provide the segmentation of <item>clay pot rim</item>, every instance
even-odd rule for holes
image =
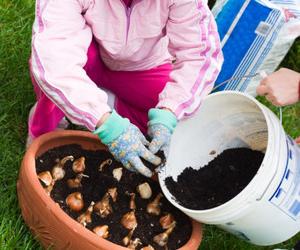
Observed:
[[[44,204],[53,214],[58,220],[63,220],[66,225],[71,229],[77,233],[81,232],[84,237],[93,244],[98,245],[100,241],[104,247],[114,249],[117,245],[120,250],[122,249],[126,250],[127,248],[109,241],[98,236],[88,229],[84,227],[66,213],[53,201],[51,197],[46,194],[39,181],[36,173],[35,162],[39,148],[42,144],[47,141],[54,140],[61,137],[84,137],[93,140],[98,139],[98,137],[89,132],[85,131],[69,130],[63,130],[59,131],[55,131],[47,133],[35,139],[31,145],[30,145],[25,154],[22,161],[22,165],[25,169],[25,165],[27,164],[26,173],[29,177],[33,186],[41,200]],[[194,244],[200,244],[202,239],[202,229],[201,224],[192,219],[192,234],[190,238],[187,243],[177,250],[183,249],[181,248],[189,249],[189,246],[194,246]]]

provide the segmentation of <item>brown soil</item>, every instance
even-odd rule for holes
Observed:
[[[172,177],[167,177],[165,181],[167,187],[179,203],[184,207],[196,210],[203,210],[219,206],[233,198],[243,190],[256,174],[261,164],[264,157],[263,153],[259,151],[255,151],[245,148],[227,149],[219,155],[205,166],[195,170],[190,167],[186,168],[178,177],[177,182],[174,181]]]

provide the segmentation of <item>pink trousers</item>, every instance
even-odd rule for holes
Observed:
[[[93,41],[88,50],[88,60],[84,68],[90,78],[102,89],[111,91],[115,96],[115,100],[114,107],[121,116],[126,117],[144,133],[146,133],[148,119],[147,114],[149,109],[155,107],[158,102],[158,96],[165,86],[169,79],[169,75],[172,69],[172,64],[165,64],[149,70],[141,71],[113,71],[107,68],[103,63],[100,57],[97,43]],[[37,99],[37,103],[32,115],[30,117],[28,122],[29,132],[34,138],[40,135],[54,130],[65,115],[41,90],[32,76],[32,81]]]

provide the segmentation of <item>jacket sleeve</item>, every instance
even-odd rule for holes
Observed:
[[[87,7],[85,3],[91,1],[79,0],[36,0],[36,18],[33,26],[32,49],[32,73],[37,83],[42,90],[65,114],[74,123],[85,126],[90,130],[94,130],[98,121],[104,113],[110,111],[107,101],[107,96],[105,92],[98,88],[94,82],[89,78],[83,68],[87,61],[87,52],[92,39],[92,34],[91,29],[87,24],[82,14]]]
[[[174,112],[178,119],[191,115],[199,106],[202,100],[211,90],[223,63],[223,56],[221,50],[219,36],[214,18],[204,0],[173,0],[170,6],[169,18],[167,23],[166,30],[169,41],[169,50],[171,54],[175,59],[169,81],[164,89],[159,96],[159,102],[157,107],[162,108],[168,108]]]

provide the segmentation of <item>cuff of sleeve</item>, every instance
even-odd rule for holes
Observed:
[[[177,120],[181,120],[180,119],[176,113],[176,109],[178,108],[178,101],[177,101],[170,99],[164,99],[159,101],[155,108],[161,109],[166,108],[171,110],[175,115],[177,119]]]
[[[122,117],[114,110],[113,110],[111,114],[107,120],[97,129],[93,132],[93,134],[97,134],[103,144],[107,144],[110,143],[120,136],[129,125],[130,124],[129,120]]]
[[[173,132],[177,124],[177,119],[175,115],[170,111],[162,109],[152,108],[154,109],[150,109],[148,113],[149,121],[149,125],[157,124],[159,123],[163,125],[169,129],[171,133]]]

